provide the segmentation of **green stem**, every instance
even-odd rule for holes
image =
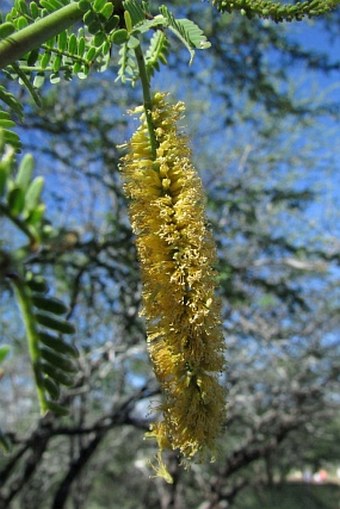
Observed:
[[[26,87],[31,95],[37,106],[41,107],[42,103],[40,98],[30,81],[26,75],[19,66],[18,64],[14,63],[12,65],[13,70],[15,71]]]
[[[54,12],[4,39],[0,44],[0,69],[16,61],[26,53],[41,46],[45,42],[72,25],[76,22],[82,19],[83,13],[79,8],[77,3],[72,3]]]
[[[10,279],[13,284],[17,301],[22,317],[24,324],[28,342],[28,346],[36,384],[36,388],[41,412],[43,415],[48,409],[41,373],[39,367],[40,354],[39,347],[39,337],[29,295],[28,294],[24,283],[20,279],[19,277],[14,277]]]
[[[158,145],[155,133],[154,126],[152,118],[152,102],[150,88],[150,84],[146,69],[144,58],[140,44],[135,50],[135,54],[139,71],[140,79],[142,84],[143,96],[143,103],[149,135],[150,140],[151,152],[153,160],[156,160],[157,150]]]

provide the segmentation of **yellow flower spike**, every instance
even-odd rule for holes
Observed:
[[[133,229],[136,235],[143,282],[143,314],[146,318],[148,348],[156,376],[161,386],[163,398],[160,408],[164,419],[152,425],[147,436],[157,439],[159,450],[154,467],[158,475],[171,483],[171,477],[167,470],[161,452],[167,449],[179,451],[185,463],[195,457],[203,460],[208,454],[211,458],[215,442],[225,420],[225,393],[217,378],[224,367],[224,341],[221,331],[218,302],[215,297],[215,274],[212,268],[215,258],[215,249],[212,237],[206,226],[202,184],[190,160],[191,156],[186,137],[178,132],[177,124],[183,116],[184,103],[168,104],[165,94],[156,93],[153,99],[152,116],[157,145],[155,161],[152,155],[145,115],[140,114],[141,124],[128,144],[128,154],[123,158],[122,169],[126,193],[130,200],[130,215]]]

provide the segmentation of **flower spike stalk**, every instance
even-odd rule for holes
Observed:
[[[135,111],[141,114],[141,123],[128,145],[128,154],[123,158],[122,168],[126,192],[130,200],[130,213],[132,225],[135,234],[143,281],[143,314],[146,318],[148,350],[163,393],[163,400],[159,407],[164,419],[153,424],[148,435],[157,439],[158,448],[156,472],[170,483],[171,477],[167,471],[162,458],[162,451],[168,449],[178,451],[184,460],[190,460],[194,457],[203,458],[208,452],[212,453],[216,439],[225,419],[225,393],[217,378],[224,367],[224,342],[221,330],[219,304],[215,297],[215,274],[212,266],[215,259],[215,246],[211,235],[206,226],[203,195],[201,182],[191,162],[191,156],[186,137],[177,130],[177,123],[183,117],[184,103],[169,105],[166,95],[157,92],[152,99],[152,119],[157,145],[155,158],[152,153],[146,116],[141,107]]]

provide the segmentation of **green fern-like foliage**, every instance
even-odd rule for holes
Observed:
[[[195,49],[204,49],[210,47],[210,45],[202,31],[195,23],[187,19],[176,19],[166,6],[161,6],[159,9],[160,14],[152,17],[148,12],[146,6],[137,0],[126,0],[124,3],[125,13],[124,11],[125,28],[120,29],[113,33],[111,41],[120,46],[119,53],[119,68],[117,78],[124,82],[129,81],[135,82],[139,78],[139,73],[135,58],[135,50],[141,43],[142,36],[147,32],[151,31],[153,34],[149,40],[148,47],[145,52],[145,59],[146,69],[150,79],[159,68],[161,63],[166,64],[170,45],[166,31],[167,29],[173,33],[190,52],[190,63],[195,55]]]
[[[1,102],[8,107],[12,115],[17,116],[20,120],[23,116],[23,107],[21,103],[17,100],[13,94],[6,90],[4,86],[0,85],[0,111],[3,112],[1,106]]]
[[[120,80],[124,83],[129,82],[135,83],[138,78],[138,69],[136,65],[134,49],[129,47],[128,43],[126,42],[121,45],[119,52],[119,58],[118,65],[119,67],[116,80]]]
[[[190,54],[190,64],[192,61],[195,53],[195,49],[205,49],[210,47],[210,44],[203,32],[195,23],[190,20],[186,19],[176,19],[166,6],[161,6],[160,11],[166,21],[167,26],[174,34],[185,46],[188,50]]]
[[[159,70],[160,66],[160,63],[165,64],[167,63],[167,55],[169,51],[169,45],[168,40],[166,36],[163,31],[157,30],[151,39],[149,47],[145,55],[146,68],[149,78],[151,78],[155,72]]]
[[[23,157],[18,166],[16,160],[17,136],[10,129],[4,128],[4,125],[10,128],[14,126],[6,112],[0,110],[0,158],[0,215],[12,223],[24,236],[29,242],[11,252],[0,250],[0,280],[9,282],[13,289],[23,321],[28,342],[28,346],[41,410],[43,414],[49,410],[59,414],[66,414],[68,410],[58,403],[61,385],[72,385],[76,368],[73,359],[76,355],[76,350],[63,339],[63,335],[74,333],[74,327],[64,317],[68,310],[61,301],[48,294],[48,286],[42,275],[30,273],[27,268],[27,261],[41,246],[49,232],[44,216],[45,206],[41,199],[43,184],[42,176],[33,178],[34,162],[30,153]],[[0,350],[0,361],[4,356],[4,352]],[[0,439],[4,448],[6,442]],[[15,136],[12,144],[11,134]]]
[[[2,138],[3,142],[10,144],[12,148],[13,148],[17,151],[19,151],[21,147],[21,142],[19,136],[13,130],[16,124],[11,118],[11,114],[0,108],[0,129],[2,129]],[[0,86],[0,100],[4,97],[3,101],[8,103],[12,102],[10,100],[12,94],[8,93],[4,88]],[[0,190],[1,188],[1,182],[0,183]],[[15,101],[13,104],[16,105]],[[1,181],[1,176],[0,180]]]
[[[75,75],[80,78],[85,78],[89,73],[90,69],[94,67],[98,70],[105,70],[109,64],[111,43],[110,35],[119,23],[119,17],[113,14],[113,4],[104,0],[97,0],[92,3],[82,0],[78,3],[79,21],[83,20],[83,26],[75,31],[73,27],[62,30],[51,38],[47,38],[41,45],[32,49],[22,56],[16,66],[10,66],[6,68],[7,73],[14,79],[18,79],[28,87],[32,95],[32,90],[41,87],[47,77],[54,84],[62,78],[69,80]],[[0,28],[0,38],[9,37],[17,32],[35,24],[53,14],[72,4],[69,0],[43,0],[38,4],[34,2],[28,4],[23,0],[15,0],[12,10],[7,14],[4,22]]]
[[[37,104],[40,100],[37,91],[48,78],[52,84],[63,78],[68,80],[75,76],[82,79],[87,77],[91,69],[103,71],[109,66],[112,46],[119,45],[118,79],[135,82],[138,77],[138,67],[135,61],[135,50],[140,44],[145,34],[149,32],[153,35],[145,39],[150,42],[146,54],[148,72],[150,76],[159,68],[159,64],[165,62],[169,46],[166,33],[168,29],[183,43],[190,53],[191,62],[197,49],[209,48],[210,44],[199,27],[188,19],[176,19],[166,6],[161,6],[159,10],[160,14],[153,16],[149,13],[147,4],[138,0],[127,0],[123,3],[124,11],[124,21],[115,13],[113,2],[104,0],[80,0],[76,3],[69,0],[41,0],[38,5],[35,1],[29,4],[24,0],[14,0],[14,6],[0,24],[0,67],[5,67],[6,74],[24,84]],[[75,31],[74,24],[78,21],[82,26]],[[51,33],[46,29],[51,26]],[[12,54],[16,56],[13,62]]]
[[[74,333],[74,326],[62,317],[67,311],[67,307],[59,300],[47,294],[48,287],[43,277],[29,272],[23,277],[17,274],[9,276],[14,289],[19,308],[24,322],[28,342],[29,350],[41,411],[44,413],[49,410],[60,415],[68,414],[68,409],[58,403],[61,386],[72,386],[74,382],[74,374],[78,371],[73,359],[77,356],[77,351],[63,339],[61,335]]]
[[[238,11],[250,18],[255,16],[263,18],[269,18],[276,22],[301,20],[305,17],[314,17],[322,15],[335,8],[340,4],[340,0],[322,0],[300,1],[294,4],[289,4],[271,0],[212,0],[212,3],[222,12],[227,12]]]

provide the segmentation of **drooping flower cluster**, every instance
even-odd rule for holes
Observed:
[[[224,366],[224,343],[220,327],[219,306],[215,297],[215,275],[212,267],[215,256],[215,249],[212,237],[206,226],[203,195],[201,182],[191,162],[191,154],[185,136],[178,132],[177,125],[184,111],[183,104],[170,105],[164,94],[157,93],[153,100],[152,116],[157,142],[156,158],[152,157],[146,118],[141,108],[141,124],[128,144],[128,152],[123,161],[122,168],[126,192],[130,200],[130,214],[141,266],[143,283],[143,314],[146,318],[148,348],[155,372],[163,392],[163,400],[160,409],[164,419],[152,425],[150,435],[157,439],[160,451],[167,449],[178,450],[184,458],[188,459],[212,449],[225,417],[225,404],[224,391],[217,378]],[[158,474],[167,475],[159,452]]]

